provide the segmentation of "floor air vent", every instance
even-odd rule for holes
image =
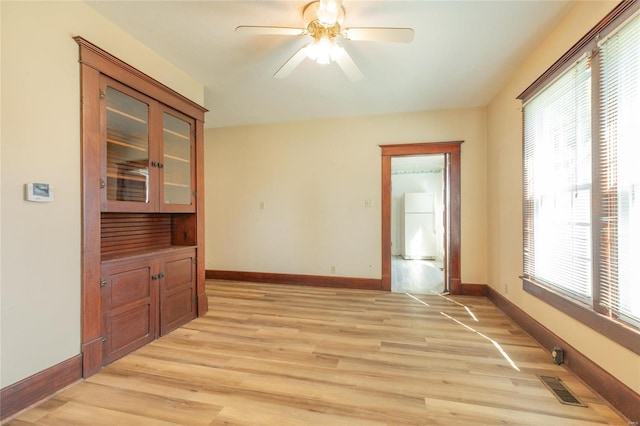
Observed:
[[[562,382],[558,377],[554,376],[550,376],[538,375],[539,378],[543,383],[556,397],[562,404],[584,407],[587,407],[587,405],[581,402]]]

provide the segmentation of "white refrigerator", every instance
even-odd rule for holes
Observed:
[[[435,215],[434,210],[434,193],[404,193],[402,223],[403,227],[402,234],[403,238],[402,251],[402,257],[406,259],[435,259],[436,255]]]

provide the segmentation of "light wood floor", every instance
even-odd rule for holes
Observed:
[[[12,425],[328,425],[563,425],[624,424],[628,423],[561,366],[553,364],[549,355],[484,298],[430,296],[393,293],[209,281],[207,285],[210,313],[108,366],[100,372],[13,419]],[[535,374],[558,375],[589,408],[562,405],[540,382]]]
[[[406,260],[399,256],[392,256],[392,268],[391,291],[394,292],[418,294],[439,294],[443,293],[445,289],[444,280],[444,273],[441,267],[441,263],[431,260]]]

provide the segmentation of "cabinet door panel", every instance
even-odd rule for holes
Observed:
[[[194,293],[192,288],[187,287],[175,291],[165,297],[161,309],[163,311],[161,327],[161,335],[164,335],[195,317],[194,302]]]
[[[153,209],[157,201],[151,186],[155,171],[149,167],[151,143],[150,137],[152,124],[151,100],[121,84],[104,77],[101,82],[102,106],[101,115],[103,147],[103,179],[104,184],[102,200],[103,210],[120,211],[132,210],[137,211],[148,211]]]
[[[176,212],[195,212],[195,198],[193,194],[194,184],[194,173],[195,155],[194,144],[195,124],[194,120],[175,111],[165,108],[163,114],[162,150],[161,197],[161,210]]]
[[[164,275],[160,282],[160,334],[163,335],[192,319],[196,317],[195,284],[195,266],[194,261],[195,251],[192,251],[188,254],[177,255],[167,259],[161,267]]]
[[[110,298],[108,305],[110,309],[115,310],[123,306],[145,300],[151,297],[150,293],[151,289],[149,285],[149,278],[150,272],[148,267],[142,267],[140,268],[115,274],[111,276],[111,291],[107,292]]]
[[[135,306],[129,306],[128,309],[117,312],[113,312],[108,316],[107,330],[107,352],[113,356],[116,353],[126,349],[126,353],[149,341],[153,340],[151,331],[152,327],[151,318],[151,308],[149,304],[142,303]]]
[[[164,270],[165,280],[163,284],[163,290],[170,292],[174,290],[191,284],[193,280],[193,259],[191,255],[183,258],[167,260],[165,263]]]
[[[116,264],[103,270],[105,284],[102,290],[102,306],[104,330],[103,361],[106,364],[153,340],[156,335],[156,320],[157,290],[152,285],[152,268],[148,262],[142,262],[135,264]]]

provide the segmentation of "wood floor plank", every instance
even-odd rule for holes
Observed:
[[[599,424],[608,424],[604,421],[589,419],[576,419],[569,417],[563,417],[553,416],[542,413],[524,413],[518,410],[505,408],[488,407],[460,401],[444,401],[439,399],[425,398],[425,404],[430,413],[430,416],[436,419],[446,418],[451,425],[466,425],[477,424],[496,425],[501,424],[527,426],[554,425],[571,426],[593,426]]]
[[[86,425],[99,426],[128,425],[155,426],[167,426],[175,424],[170,422],[163,421],[156,418],[150,418],[143,415],[138,415],[111,410],[75,402],[68,402],[40,419],[36,424],[50,426]]]
[[[110,364],[100,372],[9,421],[10,425],[177,425],[470,425],[624,425],[628,423],[568,371],[553,363],[550,356],[485,298],[467,296],[419,295],[362,290],[208,281],[206,287],[210,313]],[[557,375],[588,407],[561,405],[535,374]]]
[[[383,426],[387,423],[378,421],[367,421],[356,418],[311,411],[302,409],[290,408],[284,412],[279,404],[267,404],[254,402],[249,410],[242,407],[242,403],[232,403],[219,414],[211,425],[243,425],[247,426],[264,425],[277,425],[281,426],[307,424],[313,424],[337,426]]]
[[[220,411],[222,407],[190,401],[165,395],[160,396],[144,391],[134,391],[122,389],[114,389],[103,385],[84,381],[86,382],[72,388],[60,395],[60,399],[87,406],[100,408],[160,421],[177,424],[200,425],[208,425]]]

